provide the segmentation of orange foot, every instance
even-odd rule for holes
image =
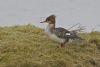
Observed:
[[[64,47],[64,45],[65,44],[61,43],[61,47]]]

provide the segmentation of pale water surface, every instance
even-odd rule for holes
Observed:
[[[47,25],[38,23],[43,20],[48,16],[52,14],[55,14],[57,17],[57,27],[61,26],[67,29],[71,26],[77,23],[81,23],[79,24],[86,26],[87,30],[90,31],[94,28],[96,28],[94,29],[100,31],[100,0],[0,0],[0,26],[7,26],[22,24],[22,25],[25,24],[32,24],[42,28],[46,28],[44,27]]]

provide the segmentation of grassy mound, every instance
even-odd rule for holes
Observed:
[[[98,32],[86,33],[82,33],[81,36],[87,41],[85,42],[77,43],[71,42],[73,43],[67,43],[65,48],[57,48],[58,43],[55,42],[51,40],[47,37],[44,34],[43,30],[34,26],[30,25],[25,25],[27,26],[22,26],[4,27],[0,27],[0,67],[100,67],[100,33]]]

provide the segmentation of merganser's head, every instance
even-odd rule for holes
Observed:
[[[56,16],[55,15],[51,15],[47,17],[45,21],[39,23],[44,23],[55,24],[55,20]]]

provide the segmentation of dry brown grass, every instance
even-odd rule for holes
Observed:
[[[58,43],[55,42],[47,38],[44,34],[42,29],[35,27],[31,25],[26,25],[24,26],[20,26],[6,27],[0,28],[0,67],[100,67],[100,34],[99,32],[86,33],[82,34],[82,37],[85,38],[86,42],[77,43],[75,42],[67,44],[65,45],[68,45],[64,48],[57,48]]]

